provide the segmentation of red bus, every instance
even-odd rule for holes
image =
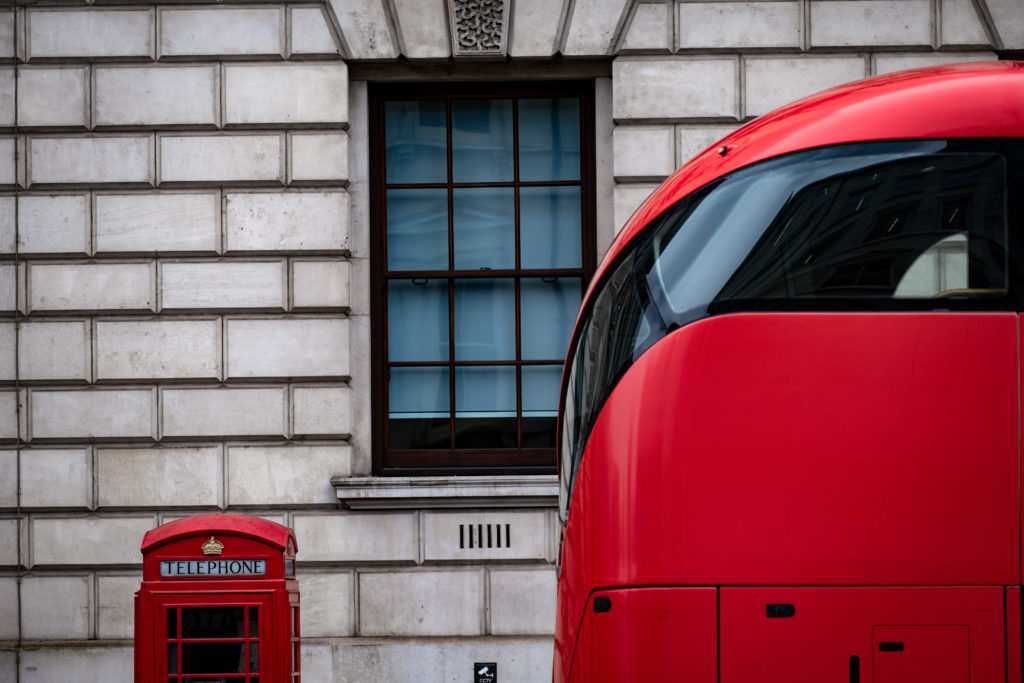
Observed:
[[[753,121],[689,162],[652,194],[618,235],[587,292],[572,338],[562,388],[559,435],[561,532],[554,681],[682,681],[686,683],[1021,682],[1022,599],[1021,406],[1024,297],[1024,63],[999,62],[931,68],[873,78],[820,93]]]

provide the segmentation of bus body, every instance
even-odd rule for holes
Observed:
[[[561,531],[554,681],[682,681],[688,683],[1004,682],[1021,680],[1022,507],[1021,502],[1021,318],[1024,313],[1024,63],[999,62],[931,68],[868,79],[807,98],[747,124],[678,170],[641,206],[616,238],[589,287],[572,339],[562,389],[559,438]]]

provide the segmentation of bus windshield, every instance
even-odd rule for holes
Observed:
[[[1018,277],[1011,261],[1008,236],[1008,186],[1023,184],[1020,178],[1008,179],[1008,167],[1019,169],[1024,146],[1020,140],[923,140],[861,143],[811,149],[757,163],[716,180],[684,198],[657,217],[611,267],[590,298],[569,368],[561,434],[562,514],[567,514],[568,496],[583,447],[602,406],[623,373],[646,350],[674,329],[709,315],[741,311],[1018,310],[1010,284]]]

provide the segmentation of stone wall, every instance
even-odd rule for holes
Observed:
[[[498,49],[469,56],[451,38],[459,20],[445,2],[358,0],[167,4],[44,0],[19,9],[0,8],[0,440],[0,681],[127,681],[131,679],[132,596],[140,579],[139,542],[149,528],[185,515],[227,509],[261,515],[293,527],[298,536],[306,681],[467,680],[472,661],[499,661],[503,681],[542,681],[550,674],[556,536],[551,477],[478,481],[469,495],[444,482],[402,482],[386,494],[370,469],[368,81],[590,78],[596,81],[599,251],[655,185],[691,156],[738,125],[790,100],[842,82],[919,65],[994,58],[1024,50],[1024,19],[1017,0],[804,0],[732,1],[524,0],[508,3]],[[466,548],[459,533],[484,525],[509,525],[516,541],[503,547]]]

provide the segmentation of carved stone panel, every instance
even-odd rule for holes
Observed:
[[[503,56],[506,52],[507,22],[506,0],[447,0],[451,20],[452,50],[454,56]]]

